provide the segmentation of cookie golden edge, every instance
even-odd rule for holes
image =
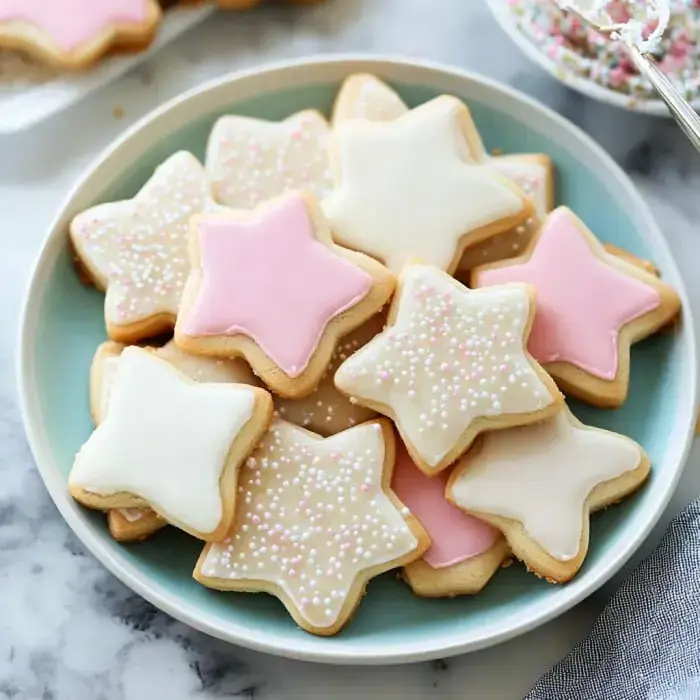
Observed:
[[[328,627],[318,627],[310,625],[281,586],[274,583],[247,579],[234,579],[214,578],[205,576],[202,569],[211,545],[205,545],[193,571],[193,578],[200,584],[216,590],[232,592],[266,593],[279,599],[300,628],[316,636],[333,636],[342,630],[350,621],[361,602],[370,579],[391,570],[402,567],[420,558],[431,545],[430,537],[412,513],[405,513],[403,504],[390,487],[395,461],[395,436],[390,422],[383,417],[361,424],[362,425],[376,424],[381,428],[384,442],[384,464],[382,480],[382,490],[402,516],[417,542],[415,549],[399,558],[370,568],[360,573],[354,580],[344,604],[335,623]],[[306,432],[318,439],[324,439],[314,433]]]
[[[471,509],[464,509],[455,501],[452,491],[453,485],[463,472],[469,469],[471,459],[478,455],[481,449],[482,441],[477,441],[471,449],[456,466],[448,481],[445,497],[455,506],[493,526],[503,534],[513,555],[523,563],[529,571],[553,584],[566,583],[574,577],[582,566],[589,548],[590,518],[591,514],[615,504],[636,491],[646,482],[651,470],[651,463],[649,457],[641,446],[626,436],[616,433],[615,435],[634,444],[640,455],[638,464],[636,468],[617,477],[598,484],[592,489],[584,503],[582,514],[582,532],[577,553],[571,560],[561,560],[554,557],[529,537],[522,523],[517,520]],[[570,413],[569,419],[577,429],[611,432],[583,424]]]
[[[433,568],[423,558],[404,566],[400,576],[409,586],[416,596],[429,598],[448,598],[466,595],[475,595],[482,591],[508,558],[510,554],[510,550],[504,537],[500,534],[489,550],[457,564],[448,567]]]
[[[354,395],[347,387],[339,386],[336,380],[336,387],[353,401],[390,418],[395,425],[404,443],[411,458],[419,469],[428,476],[435,476],[457,461],[470,447],[481,433],[493,430],[500,430],[537,423],[553,416],[559,411],[564,402],[564,397],[551,377],[534,359],[527,350],[527,342],[534,319],[535,309],[535,290],[531,285],[523,284],[499,285],[526,290],[529,298],[528,317],[523,329],[523,355],[544,386],[552,401],[540,410],[527,413],[517,413],[478,417],[474,419],[453,448],[435,465],[428,464],[422,458],[404,431],[395,411],[388,405]],[[390,307],[385,331],[394,325],[399,312],[404,274],[402,273],[398,277],[397,290]],[[465,286],[449,275],[434,268],[458,289]]]
[[[597,377],[570,363],[558,361],[543,364],[544,368],[555,380],[564,393],[600,408],[619,408],[625,403],[628,394],[630,375],[630,349],[633,344],[654,334],[673,321],[681,312],[681,300],[675,289],[647,270],[640,259],[624,251],[608,252],[599,240],[568,207],[559,207],[556,211],[563,210],[569,213],[590,249],[603,263],[655,289],[659,295],[660,301],[658,306],[650,312],[627,323],[620,330],[617,343],[618,365],[615,377],[611,380]],[[542,232],[542,226],[524,253],[518,257],[473,268],[470,277],[470,287],[478,287],[479,275],[486,270],[527,263],[532,257]]]
[[[71,483],[69,477],[69,492],[74,499],[88,508],[105,511],[130,508],[147,508],[153,510],[165,521],[201,540],[215,542],[225,537],[235,518],[236,490],[240,468],[267,431],[273,419],[273,404],[271,395],[262,388],[248,387],[254,393],[255,401],[251,417],[237,434],[230,447],[222,468],[219,482],[222,510],[222,516],[216,528],[210,532],[200,532],[175,519],[170,518],[153,504],[138,496],[129,492],[123,492],[107,495],[97,494]],[[172,371],[190,384],[199,384],[178,370],[170,363],[165,360],[156,358]]]
[[[275,393],[285,398],[301,398],[309,395],[316,389],[331,359],[334,348],[341,338],[367,321],[384,307],[394,292],[396,279],[383,265],[367,255],[347,249],[334,243],[329,227],[315,197],[309,193],[292,192],[266,202],[263,206],[249,211],[237,210],[220,214],[198,215],[192,218],[189,244],[191,271],[185,285],[180,311],[175,328],[175,342],[183,350],[190,353],[229,359],[240,356],[248,361],[256,375]],[[228,221],[251,217],[289,196],[301,196],[312,223],[318,241],[334,253],[358,267],[372,277],[373,283],[367,294],[355,306],[329,320],[304,371],[297,377],[291,378],[267,356],[253,339],[241,333],[230,335],[190,336],[185,333],[183,327],[196,302],[202,282],[201,258],[197,233],[197,223],[202,220],[221,220]]]
[[[55,45],[47,34],[30,22],[17,19],[0,22],[0,48],[23,51],[50,66],[61,69],[79,71],[89,68],[99,59],[113,50],[139,50],[147,48],[154,38],[162,18],[162,10],[157,0],[147,0],[147,16],[142,23],[122,22],[113,22],[90,41],[85,43],[73,50],[65,51]]]

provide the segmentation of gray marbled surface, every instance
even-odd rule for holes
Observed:
[[[480,0],[335,0],[311,10],[268,8],[246,14],[213,17],[138,70],[27,134],[0,139],[0,482],[0,697],[33,700],[204,700],[235,697],[280,700],[375,698],[438,699],[521,698],[540,674],[559,658],[588,628],[605,595],[603,591],[558,621],[498,648],[447,661],[397,668],[348,669],[277,660],[214,641],[165,616],[121,585],[90,556],[65,525],[42,486],[26,444],[16,402],[14,352],[22,294],[50,218],[81,169],[125,127],[163,101],[209,77],[268,60],[325,52],[370,51],[428,57],[479,71],[528,92],[582,126],[627,169],[652,206],[684,272],[695,310],[700,300],[700,276],[695,272],[700,246],[696,223],[700,214],[700,159],[671,123],[618,111],[589,101],[560,86],[524,59],[499,29]],[[700,491],[698,453],[695,449],[676,498],[664,520]],[[114,119],[114,108],[122,108],[125,117]],[[645,550],[659,537],[658,528]]]

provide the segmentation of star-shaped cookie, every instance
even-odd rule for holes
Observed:
[[[465,248],[491,237],[527,220],[532,215],[532,206],[520,189],[488,167],[479,164],[470,157],[469,132],[472,122],[466,107],[456,98],[442,96],[420,106],[392,122],[375,122],[359,119],[345,121],[335,128],[330,141],[329,150],[336,188],[322,204],[336,240],[346,246],[366,253],[380,260],[397,274],[407,262],[420,261],[451,273],[456,269]]]
[[[557,411],[562,399],[552,380],[524,349],[534,312],[531,287],[525,285],[509,285],[486,290],[469,290],[445,273],[423,264],[405,267],[399,279],[399,289],[393,300],[386,329],[342,364],[335,376],[336,386],[354,400],[393,418],[414,461],[426,474],[433,475],[445,469],[463,453],[481,431],[507,428],[546,419]]]
[[[200,539],[217,540],[224,536],[233,521],[238,468],[268,427],[272,414],[272,402],[269,394],[261,389],[237,384],[201,384],[193,381],[146,349],[128,347],[120,355],[117,375],[112,387],[107,416],[77,454],[69,478],[69,489],[74,498],[89,507],[105,510],[149,506],[166,520]]]
[[[192,154],[183,151],[173,155],[163,162],[132,200],[100,204],[76,216],[70,224],[71,239],[81,264],[97,287],[106,291],[105,317],[108,336],[117,342],[132,343],[172,330],[188,272],[187,245],[189,221],[191,216],[213,207],[209,187],[202,166]]]
[[[175,340],[181,348],[190,352],[228,358],[244,355],[257,374],[280,396],[295,398],[311,393],[317,386],[330,360],[337,339],[357,327],[382,308],[393,292],[395,279],[384,267],[369,257],[335,245],[320,209],[311,195],[289,193],[253,211],[195,217],[192,222],[192,269],[175,329]]]
[[[0,47],[20,49],[51,63],[68,68],[78,68],[87,66],[112,47],[126,45],[137,47],[144,46],[152,39],[161,17],[160,5],[154,0],[52,0],[45,2],[38,0],[1,0],[0,5]]]
[[[465,249],[456,274],[461,277],[474,266],[515,256],[521,253],[539,227],[539,222],[554,207],[554,170],[550,158],[543,154],[519,154],[490,156],[485,149],[475,125],[470,117],[465,123],[465,132],[471,157],[480,163],[490,166],[520,187],[533,204],[534,214],[526,221],[504,232]],[[372,121],[392,121],[407,113],[409,108],[392,88],[375,76],[367,74],[355,74],[348,77],[342,85],[335,102],[332,121],[335,126],[352,119],[362,118]]]
[[[425,529],[431,540],[431,545],[422,558],[405,566],[403,570],[403,576],[415,594],[426,597],[447,597],[476,594],[484,587],[501,566],[508,553],[508,548],[504,539],[496,529],[472,516],[468,515],[445,499],[445,491],[448,475],[447,470],[434,477],[426,476],[412,461],[400,439],[397,444],[396,463],[391,484],[396,495],[411,511]]]
[[[150,349],[154,355],[168,362],[191,379],[201,382],[230,382],[257,385],[257,381],[249,366],[241,359],[227,360],[189,355],[178,348],[172,340],[161,347]],[[90,376],[90,408],[95,425],[102,423],[106,418],[112,387],[117,375],[121,354],[125,346],[108,340],[97,348],[91,367]],[[110,533],[117,541],[132,541],[144,539],[163,528],[166,523],[157,513],[147,508],[129,508],[108,510],[108,521]]]
[[[456,467],[448,483],[447,496],[454,504],[488,522],[503,532],[514,554],[537,574],[553,582],[565,582],[573,577],[584,561],[589,544],[589,513],[615,503],[638,488],[647,478],[650,468],[649,460],[643,449],[629,438],[615,433],[583,425],[564,407],[554,418],[535,425],[486,434]]]
[[[227,115],[217,120],[210,135],[207,148],[206,169],[216,201],[233,208],[249,209],[291,190],[309,190],[321,199],[332,190],[332,181],[326,148],[330,130],[327,120],[318,111],[306,110],[295,114],[280,122],[273,122],[235,115]]]
[[[560,207],[549,216],[523,256],[512,260],[476,268],[472,276],[472,287],[482,287],[512,282],[529,283],[536,288],[537,310],[528,347],[531,353],[557,381],[565,392],[594,404],[606,407],[616,407],[623,404],[628,393],[631,344],[652,334],[671,321],[680,311],[680,299],[673,288],[642,268],[608,252],[575,214],[565,207]]]
[[[386,420],[371,421],[325,439],[284,421],[276,420],[260,446],[245,464],[238,489],[239,504],[233,529],[222,543],[206,545],[194,572],[195,580],[214,589],[236,591],[263,591],[278,597],[301,628],[318,635],[334,635],[345,625],[361,600],[367,582],[376,575],[418,559],[430,543],[426,533],[389,488],[394,461],[394,440],[392,428]]]

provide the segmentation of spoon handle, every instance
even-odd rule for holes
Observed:
[[[659,68],[654,60],[634,46],[628,46],[628,51],[638,70],[652,85],[656,89],[668,108],[671,114],[696,149],[700,152],[700,117],[666,76]]]

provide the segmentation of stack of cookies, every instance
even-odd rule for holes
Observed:
[[[1,0],[0,5],[0,49],[17,49],[46,64],[63,69],[86,69],[112,51],[143,51],[156,36],[164,10],[180,5],[200,5],[213,3],[224,9],[246,9],[257,5],[260,0],[194,0]],[[312,4],[323,0],[283,0],[295,4]]]
[[[190,152],[173,153],[131,200],[101,204],[76,216],[69,230],[81,273],[105,293],[106,343],[97,348],[89,383],[95,430],[77,455],[69,480],[71,494],[85,506],[106,511],[112,536],[121,541],[141,539],[170,524],[206,542],[193,575],[204,586],[226,591],[271,593],[279,598],[299,625],[314,634],[333,635],[350,619],[370,578],[395,568],[418,596],[474,595],[513,557],[547,582],[566,582],[577,573],[587,553],[590,512],[619,501],[646,481],[651,466],[643,448],[625,436],[581,424],[566,406],[564,394],[603,408],[622,406],[630,380],[630,345],[664,328],[680,313],[679,297],[650,264],[600,241],[569,208],[553,209],[553,168],[547,155],[494,156],[486,152],[466,106],[453,96],[441,96],[410,110],[392,89],[372,75],[349,76],[337,97],[330,125],[318,111],[299,112],[278,123],[232,115],[219,118],[211,131],[204,166]]]

